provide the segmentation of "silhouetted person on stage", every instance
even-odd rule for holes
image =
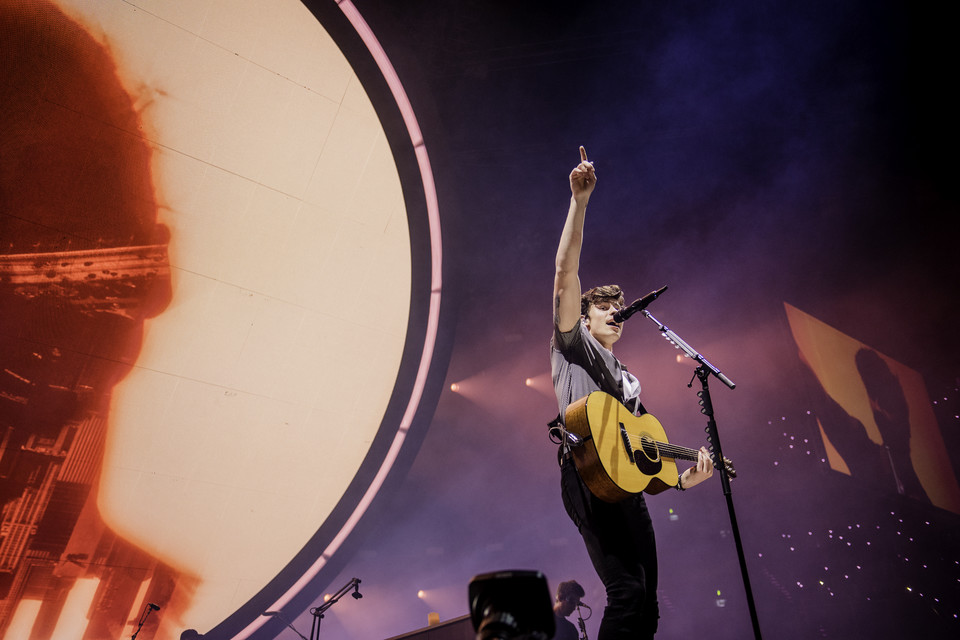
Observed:
[[[565,581],[558,585],[555,604],[553,608],[555,621],[555,630],[554,640],[578,640],[579,636],[576,626],[567,619],[576,609],[585,592],[581,585],[574,581]]]
[[[856,367],[867,394],[872,414],[882,441],[878,444],[872,440],[862,422],[850,414],[831,397],[827,389],[811,374],[811,383],[816,393],[814,400],[815,412],[825,433],[854,477],[889,488],[901,494],[925,501],[929,499],[919,480],[911,458],[911,431],[909,407],[901,384],[886,362],[875,350],[861,347],[855,355]]]

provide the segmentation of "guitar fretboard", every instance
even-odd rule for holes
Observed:
[[[669,443],[652,440],[645,438],[641,438],[641,446],[646,453],[651,457],[655,457],[658,451],[661,456],[669,458],[691,461],[698,461],[698,450]],[[724,464],[728,474],[732,477],[736,477],[736,472],[730,460],[724,458]],[[710,454],[715,466],[717,462],[715,456]]]

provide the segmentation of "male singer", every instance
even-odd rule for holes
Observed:
[[[579,267],[586,207],[597,181],[595,169],[581,145],[579,163],[569,176],[572,197],[557,252],[554,291],[554,331],[551,346],[552,374],[561,417],[568,405],[596,390],[601,390],[617,398],[635,413],[644,412],[639,400],[640,383],[613,354],[612,347],[621,337],[622,323],[615,320],[613,314],[625,304],[622,292],[617,285],[597,287],[581,294]],[[565,440],[561,447],[561,487],[565,508],[580,532],[594,566],[606,590],[607,600],[597,640],[633,640],[654,638],[659,617],[657,597],[657,558],[652,523],[642,494],[635,494],[621,502],[607,503],[592,494],[579,475]],[[680,476],[677,489],[685,490],[709,478],[713,472],[713,465],[706,449],[701,448],[696,466],[688,469]],[[616,229],[604,229],[605,250],[614,245]]]

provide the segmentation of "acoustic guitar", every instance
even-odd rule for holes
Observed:
[[[662,424],[651,414],[636,416],[614,397],[601,391],[596,391],[568,406],[565,415],[566,428],[583,442],[572,449],[574,460],[581,477],[595,495],[608,502],[617,502],[637,493],[657,494],[676,485],[679,479],[675,460],[698,461],[698,450],[669,444]],[[725,469],[731,478],[737,476],[731,460],[724,458]],[[713,455],[715,467],[717,462]]]

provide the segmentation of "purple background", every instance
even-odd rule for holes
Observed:
[[[955,469],[960,466],[956,362],[956,98],[950,91],[955,74],[945,14],[904,3],[491,2],[478,0],[355,1],[400,74],[420,120],[438,183],[445,242],[445,303],[456,306],[456,326],[446,384],[420,452],[388,505],[366,519],[328,592],[358,576],[364,599],[346,598],[325,613],[319,637],[361,640],[394,636],[425,626],[430,610],[445,620],[468,613],[467,584],[475,574],[504,569],[536,569],[545,572],[552,591],[560,580],[580,580],[596,613],[586,625],[593,639],[602,613],[603,591],[560,501],[555,454],[544,425],[557,413],[548,378],[553,261],[569,198],[567,178],[582,143],[595,163],[600,181],[589,206],[581,271],[583,286],[619,282],[630,300],[666,284],[670,289],[650,310],[738,383],[735,391],[710,383],[725,454],[738,464],[733,493],[761,628],[767,638],[898,637],[960,631],[958,516],[829,470],[782,307],[785,301],[923,374]],[[661,638],[745,638],[753,635],[725,501],[717,478],[687,494],[668,493],[648,499],[659,538]],[[639,315],[628,322],[616,352],[641,379],[644,401],[677,443],[698,447],[704,438],[691,370]],[[293,622],[306,636],[313,618],[305,612]],[[279,639],[296,635],[278,626]]]

